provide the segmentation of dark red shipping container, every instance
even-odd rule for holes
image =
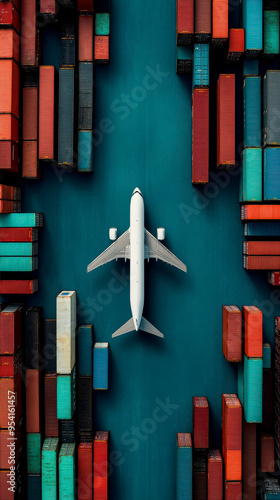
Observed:
[[[5,429],[0,429],[0,447],[1,451],[0,456],[0,469],[10,469],[10,465],[14,464],[9,463],[10,455],[14,458],[16,465],[19,459],[22,450],[23,440],[23,419],[22,417],[15,427],[14,434],[11,434],[12,431]],[[10,446],[14,444],[14,449]],[[11,452],[15,452],[14,456]],[[3,497],[3,499],[7,497]]]
[[[273,372],[271,368],[265,368],[263,371],[263,415],[261,427],[263,431],[273,431],[273,415],[274,409],[273,386]]]
[[[37,53],[36,49],[37,41],[36,18],[36,0],[22,0],[21,11],[21,64],[24,66],[37,66]]]
[[[230,29],[229,34],[229,52],[233,52],[240,53],[240,54],[244,53],[244,30],[245,29],[242,28],[238,29]]]
[[[256,438],[257,440],[256,432],[257,428],[255,423],[247,423],[243,417],[242,432],[242,464],[243,486],[243,494],[244,498],[256,498],[256,484],[257,476],[256,453]]]
[[[245,256],[244,254],[243,259],[243,267],[248,270],[280,270],[280,256]]]
[[[94,52],[95,56],[94,57],[95,61],[101,63],[108,63],[109,61],[109,36],[95,36],[95,43]]]
[[[177,40],[177,45],[189,45],[192,40],[194,32],[194,0],[177,0],[176,18]]]
[[[244,350],[247,357],[256,358],[261,358],[263,355],[263,315],[261,310],[255,306],[243,306],[242,309],[243,313],[244,325],[245,348]]]
[[[97,431],[95,435],[94,442],[94,468],[93,472],[95,477],[108,477],[108,457],[109,435],[109,431]]]
[[[0,200],[0,213],[13,213],[13,201],[4,200]]]
[[[9,170],[13,172],[17,172],[18,170],[18,144],[14,142],[10,141],[0,141],[0,169],[7,170]]]
[[[19,294],[30,295],[36,293],[38,290],[38,279],[31,279],[27,280],[0,280],[0,294]]]
[[[40,66],[39,81],[39,158],[42,159],[54,160],[56,155],[55,154],[55,70],[54,66]]]
[[[13,59],[18,62],[19,62],[19,36],[17,32],[13,29],[0,29],[0,59]]]
[[[207,500],[223,500],[223,463],[221,454],[219,450],[210,450],[208,457],[208,495]]]
[[[0,141],[6,141],[10,141],[18,143],[19,141],[19,120],[11,114],[0,114]],[[10,151],[12,152],[13,148],[6,144],[2,146],[2,150],[4,147],[7,156],[0,162],[4,167],[4,165],[8,165],[13,163],[11,158]],[[4,143],[0,142],[0,145]]]
[[[20,33],[20,17],[19,13],[15,7],[14,6],[12,2],[1,2],[0,5],[0,28],[3,27],[10,27],[8,26],[14,27],[15,30],[19,33]]]
[[[22,414],[22,374],[20,369],[14,378],[0,378],[0,399],[1,403],[0,408],[0,428],[7,428],[9,421],[9,415],[13,414],[15,418],[14,422],[17,424],[19,421]],[[13,413],[12,407],[16,409]]]
[[[225,481],[241,481],[242,477],[242,412],[242,408],[239,400],[235,394],[222,394],[222,440],[223,456],[225,467]]]
[[[14,189],[16,189],[12,186],[9,186],[1,184],[0,185],[0,199],[5,200],[14,200]]]
[[[45,411],[44,409],[45,416],[45,437],[59,437],[59,422],[57,418],[57,374],[45,374]]]
[[[93,461],[93,450],[92,443],[80,443],[78,449],[78,500],[92,500],[93,496],[93,483],[92,479]]]
[[[227,361],[236,362],[242,361],[242,314],[236,305],[231,306],[223,306],[223,353]]]
[[[207,42],[211,36],[211,0],[195,0],[195,37],[197,41],[202,42]]]
[[[45,14],[49,14],[56,15],[57,11],[57,1],[55,0],[40,0],[40,13]]]
[[[21,344],[21,331],[22,311],[22,307],[17,305],[13,306],[9,306],[4,309],[0,312],[0,355],[12,355],[16,353]]]
[[[11,113],[18,118],[19,116],[19,102],[20,80],[20,71],[18,66],[14,60],[10,59],[0,59],[0,113]]]
[[[228,40],[228,0],[213,0],[212,5],[212,42],[222,42]]]
[[[38,162],[38,141],[23,141],[22,160],[22,177],[36,179],[40,178],[40,170]]]
[[[93,62],[93,15],[80,15],[79,18],[79,61],[86,61]]]
[[[279,256],[280,254],[280,241],[244,241],[243,244],[243,253],[247,255],[261,255],[259,256],[268,255],[275,255]]]
[[[194,444],[194,448],[203,448],[207,449],[209,446],[209,407],[208,402],[206,397],[193,397],[193,426]]]
[[[78,10],[80,11],[93,12],[93,0],[78,0]]]
[[[233,481],[229,481],[225,483],[225,500],[241,500],[242,498],[242,483],[241,481],[237,482]]]
[[[26,433],[39,433],[41,429],[40,408],[40,371],[33,369],[27,369],[26,372]]]
[[[261,438],[261,472],[265,472],[266,473],[275,471],[275,467],[274,444],[274,439],[272,434],[268,433],[262,433]]]
[[[268,282],[272,285],[279,286],[280,284],[280,272],[271,272],[269,273],[268,274]]]
[[[12,0],[12,2],[18,11],[20,12],[21,2],[21,0]]]
[[[192,183],[207,183],[209,180],[209,89],[201,89],[197,88],[193,90],[192,126]]]
[[[31,242],[38,241],[38,229],[36,228],[0,228],[0,242]]]
[[[22,364],[23,357],[22,348],[20,348],[15,355],[5,355],[7,356],[0,355],[0,377],[15,377],[15,376],[21,368]]]
[[[258,205],[249,204],[241,206],[241,221],[268,220],[276,220],[280,219],[280,205]]]
[[[24,87],[23,90],[23,137],[22,135],[23,140],[34,140],[34,141],[38,139],[38,87]]]
[[[217,168],[227,168],[234,167],[235,163],[235,74],[220,74],[217,84]]]

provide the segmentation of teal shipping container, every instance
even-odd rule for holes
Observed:
[[[279,90],[280,86],[280,70],[267,70],[264,76],[263,83],[263,120],[264,136],[263,138],[264,146],[280,146],[280,94]]]
[[[31,243],[25,242],[27,243],[15,242],[0,242],[0,256],[30,256],[37,255],[38,253],[38,243]]]
[[[274,55],[279,54],[279,10],[269,11],[265,10],[264,13],[264,54],[269,55]]]
[[[0,271],[3,272],[30,272],[38,269],[38,257],[0,257]]]
[[[182,434],[178,434],[177,437],[177,493],[176,500],[192,500],[192,450],[191,439],[190,435]]]
[[[108,359],[109,343],[95,343],[93,351],[93,389],[98,390],[108,390]]]
[[[78,125],[79,130],[92,130],[93,122],[93,91],[94,87],[93,68],[93,62],[79,62],[79,102]]]
[[[266,147],[263,151],[264,170],[263,174],[264,192],[264,201],[276,200],[280,200],[280,147]]]
[[[192,73],[193,59],[193,52],[191,47],[183,46],[177,46],[176,49],[177,53],[176,54],[177,63],[176,70],[178,74],[190,74]]]
[[[194,44],[193,67],[193,87],[209,87],[209,44]]]
[[[263,346],[263,368],[266,369],[270,369],[271,367],[271,347],[269,343],[264,343]]]
[[[83,325],[78,328],[78,359],[79,375],[86,376],[92,376],[92,366],[93,360],[92,362],[93,342],[93,325]]]
[[[43,445],[42,452],[42,500],[57,500],[58,486],[58,456],[59,438],[46,438]]]
[[[78,172],[92,173],[92,130],[88,131],[80,130],[78,136]]]
[[[244,126],[243,131],[244,131],[243,135],[244,147],[261,147],[261,121],[262,117],[261,112],[262,112],[261,99],[261,76],[248,76],[244,79],[243,88],[243,124]]]
[[[41,433],[27,433],[27,474],[41,474]]]
[[[74,121],[75,99],[75,69],[71,67],[61,67],[59,70],[59,104],[58,127],[58,162],[60,165],[73,166],[74,162]]]
[[[253,75],[258,76],[259,74],[259,63],[258,59],[244,59],[243,62],[243,77],[250,76],[248,75]]]
[[[244,413],[245,419],[247,423],[262,423],[262,403],[263,381],[263,358],[248,358],[245,354],[244,359]]]
[[[67,420],[72,418],[76,407],[76,367],[74,367],[72,371],[71,375],[57,375],[57,418],[60,419],[67,419]]]
[[[240,202],[249,201],[262,201],[262,148],[247,148],[243,150],[242,157],[242,168],[240,182]]]
[[[280,235],[280,223],[274,222],[253,222],[249,223],[245,223],[244,226],[244,236],[263,237],[277,236],[278,238]]]
[[[262,0],[243,0],[242,5],[242,17],[243,27],[245,30],[245,52],[247,56],[254,58],[258,57],[259,53],[263,48],[263,4]]]
[[[238,363],[238,397],[240,402],[243,407],[244,404],[244,372],[243,363]]]
[[[28,474],[27,483],[28,491],[28,495],[27,500],[37,500],[42,498],[41,495],[41,475],[34,475]]]
[[[75,443],[63,443],[60,450],[59,455],[59,500],[76,500],[75,489]]]
[[[108,36],[110,33],[110,17],[109,13],[96,13],[95,22],[95,34],[98,35],[103,35]]]
[[[31,227],[29,228],[38,227],[43,227],[43,214],[35,213],[11,213],[9,214],[0,214],[0,227]]]

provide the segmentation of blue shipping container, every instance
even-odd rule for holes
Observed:
[[[88,376],[92,376],[92,349],[93,325],[83,325],[78,328],[78,361],[79,375]]]
[[[74,110],[75,106],[74,99],[74,88],[75,72],[74,68],[65,67],[61,67],[59,71],[59,108],[58,131],[58,162],[59,164],[72,166],[74,162]]]
[[[108,343],[94,343],[93,366],[93,389],[98,390],[104,390],[108,389],[108,353],[109,347]]]
[[[88,131],[80,130],[78,136],[78,172],[92,172],[92,131]]]
[[[268,147],[264,149],[264,200],[268,201],[271,200],[280,200],[280,147]]]
[[[238,397],[240,402],[243,407],[244,404],[244,374],[243,363],[238,363]]]
[[[201,87],[209,86],[209,44],[194,44],[193,71],[193,87]]]
[[[262,201],[262,148],[247,148],[243,150],[242,157],[242,168],[240,182],[240,201]]]
[[[243,90],[243,112],[244,134],[244,147],[261,147],[261,100],[261,76],[248,76],[244,79]]]
[[[242,11],[243,27],[245,30],[245,52],[253,57],[257,57],[259,51],[263,50],[263,5],[262,0],[243,0],[242,5]]]
[[[41,499],[41,475],[34,475],[28,474],[28,500],[36,500]]]
[[[261,237],[280,236],[280,223],[274,222],[253,222],[249,223],[245,223],[244,226],[244,236]]]
[[[259,76],[259,63],[258,59],[251,59],[253,60],[248,59],[244,59],[243,64],[243,77],[251,75]]]
[[[244,413],[245,419],[247,423],[262,423],[262,402],[263,380],[263,358],[248,358],[245,354],[244,359]]]
[[[271,347],[269,343],[265,343],[264,345],[263,343],[263,368],[266,369],[270,369],[271,367]]]
[[[192,500],[192,447],[177,447],[177,500]]]

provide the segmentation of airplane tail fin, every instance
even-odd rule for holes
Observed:
[[[142,317],[140,326],[140,330],[162,338],[164,338],[164,335],[147,320],[143,317]],[[112,338],[134,331],[135,331],[135,327],[134,322],[132,317],[129,321],[128,321],[121,327],[115,332],[113,333]]]

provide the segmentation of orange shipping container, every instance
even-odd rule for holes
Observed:
[[[38,87],[27,87],[23,89],[23,140],[37,140],[38,136]]]
[[[21,9],[21,65],[35,66],[37,64],[36,49],[37,32],[36,29],[36,0],[22,0]]]
[[[109,36],[95,36],[95,61],[99,62],[100,63],[108,63],[109,61]]]
[[[255,358],[262,357],[263,351],[263,320],[262,311],[255,306],[243,306],[244,329],[245,339],[245,353],[247,357],[251,357]]]
[[[225,481],[241,481],[242,477],[242,408],[239,400],[235,394],[222,394],[222,441],[223,455],[225,466]]]
[[[234,306],[223,306],[223,353],[227,361],[236,362],[242,361],[242,315],[240,311],[237,306],[233,305]]]
[[[14,61],[10,59],[5,60],[1,59],[0,62],[0,113],[11,113],[17,117],[19,117],[19,102],[20,80],[20,71],[18,65]]]
[[[36,179],[40,177],[40,171],[38,163],[38,141],[23,141],[22,160],[22,177],[27,178],[31,178]]]
[[[93,60],[93,15],[80,15],[79,18],[79,61],[85,61],[92,62]]]
[[[13,29],[0,29],[0,59],[12,59],[12,57],[15,61],[19,62],[19,36],[15,30]]]
[[[40,371],[35,369],[27,369],[26,372],[26,433],[39,433],[41,429],[40,414]]]
[[[11,449],[9,445],[12,443],[11,436],[11,432],[7,429],[0,429],[0,447],[1,451],[0,458],[0,469],[9,469],[10,465],[9,466],[10,453]],[[20,453],[22,449],[23,433],[23,420],[22,417],[15,427],[15,463],[17,463],[20,456]]]
[[[8,406],[12,406],[15,408],[15,412],[13,412],[15,419],[15,423],[18,423],[22,413],[22,375],[20,370],[14,378],[0,378],[0,399],[1,403],[0,408],[0,428],[7,428],[9,420],[8,417],[10,413],[8,411]]]
[[[212,5],[212,38],[214,39],[227,40],[228,36],[228,0],[213,0]]]
[[[237,482],[233,481],[229,481],[225,483],[225,500],[237,500],[242,498],[242,482],[240,481]]]
[[[18,170],[18,146],[19,145],[14,142],[10,141],[6,141],[2,140],[4,141],[0,141],[0,169],[9,170],[13,172],[17,172]],[[0,116],[0,120],[1,122],[1,118]]]
[[[13,201],[1,200],[0,201],[0,213],[13,213]]]
[[[39,159],[54,160],[56,155],[55,148],[55,70],[54,66],[40,66],[39,79]]]
[[[0,141],[13,141],[18,143],[19,139],[19,122],[17,118],[10,114],[0,114]]]
[[[235,164],[235,74],[220,74],[217,84],[217,168],[232,168]]]

